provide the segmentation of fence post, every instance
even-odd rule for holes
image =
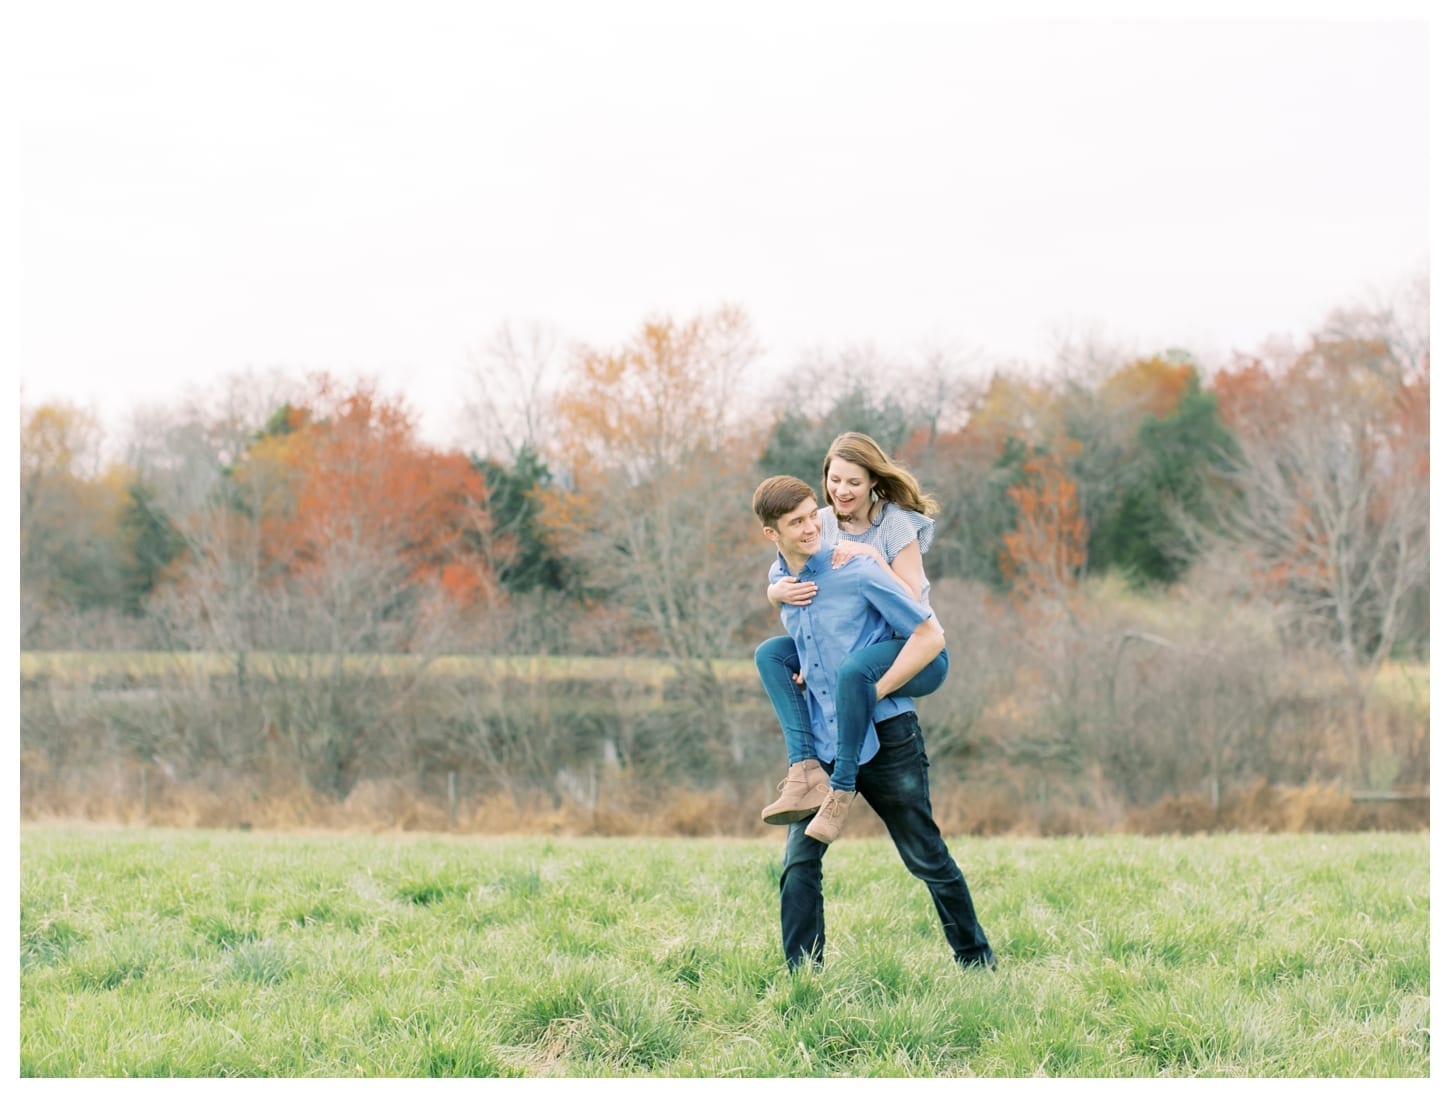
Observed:
[[[140,779],[141,811],[143,820],[149,817],[149,796],[148,779],[149,767],[143,762],[140,768]]]
[[[454,830],[456,825],[457,811],[457,779],[456,771],[450,770],[448,774],[448,822],[450,830]]]

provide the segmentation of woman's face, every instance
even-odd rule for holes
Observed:
[[[832,458],[827,470],[826,487],[835,510],[841,516],[860,520],[868,517],[871,504],[871,490],[875,482],[863,467],[840,458]]]

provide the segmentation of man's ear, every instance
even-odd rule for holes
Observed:
[[[777,543],[779,534],[775,528],[769,526],[765,526],[762,528],[764,536],[773,543]]]

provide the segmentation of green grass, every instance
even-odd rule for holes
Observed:
[[[728,842],[281,835],[24,827],[21,832],[20,1067],[22,1076],[876,1076],[1328,1076],[1429,1077],[1429,837],[1419,834],[953,841],[1002,966],[995,974],[955,970],[924,888],[908,876],[885,840],[842,840],[827,856],[828,963],[821,971],[787,974],[779,952],[776,892],[780,838]]]

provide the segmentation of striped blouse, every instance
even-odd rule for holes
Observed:
[[[863,533],[853,534],[841,530],[833,509],[828,506],[819,510],[822,527],[822,542],[830,545],[842,539],[866,544],[878,549],[890,565],[903,547],[916,540],[924,557],[932,542],[935,523],[933,519],[918,512],[902,508],[888,500],[876,520]],[[929,606],[930,581],[924,575],[921,602]]]

